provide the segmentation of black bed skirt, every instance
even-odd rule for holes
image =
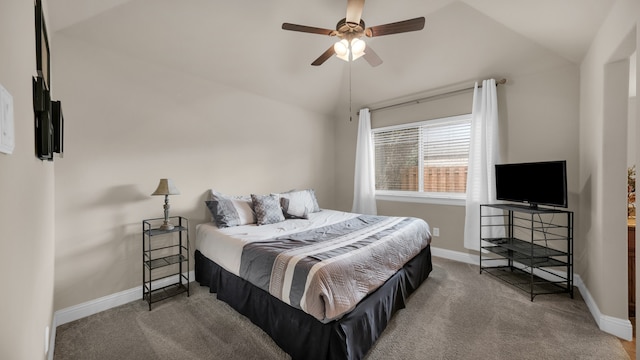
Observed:
[[[405,301],[428,276],[432,269],[430,247],[428,246],[378,289],[362,300],[355,308],[340,319],[325,324],[310,315],[283,302],[261,289],[225,270],[196,250],[195,255],[195,276],[200,285],[209,287],[211,293],[217,293],[217,298],[225,302],[266,332],[274,341],[281,348],[295,360],[310,359],[319,360],[332,359],[358,360],[363,358],[386,327],[388,322],[395,312],[405,307]]]

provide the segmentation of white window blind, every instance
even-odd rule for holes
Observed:
[[[428,193],[449,194],[464,194],[466,190],[466,181],[470,134],[471,115],[459,116],[377,129],[373,130],[376,182],[376,191],[382,191]]]

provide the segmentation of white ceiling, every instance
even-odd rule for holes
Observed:
[[[594,36],[616,0],[370,0],[366,2],[362,16],[368,27],[422,16],[426,16],[426,25],[423,31],[366,39],[385,63],[373,69],[363,60],[355,61],[351,66],[333,57],[318,68],[309,64],[336,40],[325,36],[286,31],[279,28],[283,22],[333,29],[337,21],[345,16],[346,0],[301,1],[297,0],[231,0],[48,0],[47,8],[55,53],[55,37],[62,36],[191,75],[204,78],[323,113],[338,114],[345,108],[349,92],[349,70],[352,74],[353,103],[369,104],[483,76],[507,76],[512,72],[545,67],[557,61],[580,63]]]

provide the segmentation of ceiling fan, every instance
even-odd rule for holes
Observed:
[[[322,64],[334,54],[339,58],[346,61],[353,61],[362,56],[371,66],[378,66],[383,62],[378,55],[361,39],[363,36],[373,37],[421,30],[424,28],[425,18],[421,17],[367,28],[361,16],[364,5],[364,0],[347,0],[347,4],[346,17],[340,20],[337,24],[335,30],[314,27],[287,23],[282,23],[282,29],[324,35],[335,36],[341,39],[328,49],[314,61],[311,65],[318,66]]]

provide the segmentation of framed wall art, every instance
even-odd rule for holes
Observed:
[[[42,0],[35,0],[35,18],[36,70],[36,74],[33,79],[33,93],[34,115],[35,139],[35,149],[36,155],[39,159],[44,160],[53,161],[54,152],[62,155],[63,123],[61,101],[52,101],[50,96],[51,86],[50,45],[42,5]]]

